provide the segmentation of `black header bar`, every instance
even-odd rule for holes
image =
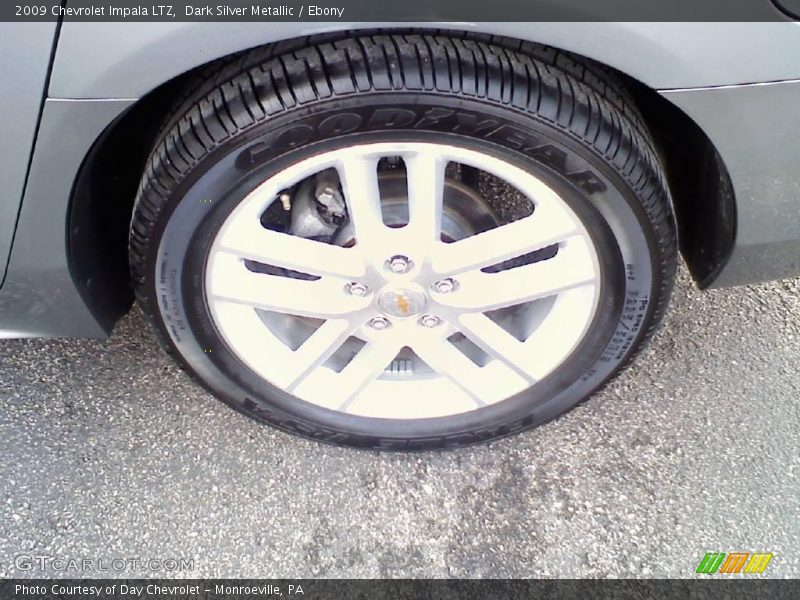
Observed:
[[[81,21],[177,22],[186,21],[267,22],[307,21],[353,22],[457,22],[652,21],[745,21],[749,22],[786,21],[792,18],[770,0],[396,0],[307,0],[157,0],[150,2],[143,0],[1,0],[0,5],[0,21],[52,21],[58,19]],[[799,0],[780,0],[785,5]]]
[[[230,580],[76,579],[54,580],[0,580],[0,598],[7,600],[169,600],[337,600],[344,599],[387,600],[391,599],[476,600],[547,598],[556,600],[591,599],[639,600],[644,599],[673,600],[699,600],[724,598],[728,600],[795,600],[800,594],[800,581],[734,578],[709,576],[702,579],[680,580],[306,580]]]

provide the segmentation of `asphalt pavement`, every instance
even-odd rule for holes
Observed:
[[[52,560],[123,559],[190,561],[187,568],[170,574],[185,577],[691,577],[706,551],[762,551],[775,553],[765,576],[800,578],[800,279],[738,289],[698,292],[683,271],[666,322],[647,350],[630,369],[587,403],[545,427],[488,445],[441,453],[395,454],[337,448],[294,437],[253,422],[214,399],[179,370],[161,350],[137,308],[120,323],[109,340],[0,340],[0,577],[96,574],[58,571]],[[111,570],[105,576],[159,576],[165,571]]]

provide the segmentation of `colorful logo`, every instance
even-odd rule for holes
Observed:
[[[713,574],[717,573],[724,574],[733,574],[737,573],[754,574],[760,574],[764,572],[773,557],[773,553],[750,553],[746,552],[724,553],[718,553],[710,552],[705,555],[696,569],[696,573]]]

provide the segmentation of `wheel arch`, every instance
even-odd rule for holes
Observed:
[[[127,240],[133,204],[145,162],[163,124],[187,95],[199,86],[210,84],[209,73],[225,73],[226,67],[237,69],[255,53],[244,50],[205,62],[160,84],[134,103],[114,120],[94,142],[76,178],[70,200],[67,246],[70,270],[85,299],[97,316],[109,327],[128,309],[134,299],[128,282]],[[708,286],[724,266],[733,247],[735,236],[735,203],[727,171],[713,144],[693,120],[654,90],[631,76],[586,57],[559,50],[569,56],[589,61],[623,80],[655,137],[658,150],[665,165],[679,227],[681,249],[692,275],[701,287]],[[260,60],[319,41],[341,39],[357,32],[339,31],[287,39],[260,47],[255,56]],[[524,50],[524,45],[541,45],[519,39],[447,30],[436,30],[441,34],[473,37]]]

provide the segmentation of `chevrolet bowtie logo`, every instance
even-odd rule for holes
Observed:
[[[381,309],[385,314],[399,318],[407,318],[420,313],[424,308],[426,304],[426,299],[423,293],[418,290],[409,288],[394,288],[386,291],[379,296],[379,305]]]
[[[410,302],[408,298],[405,294],[401,293],[397,293],[395,296],[395,304],[399,312],[406,316],[410,314],[411,310]]]

